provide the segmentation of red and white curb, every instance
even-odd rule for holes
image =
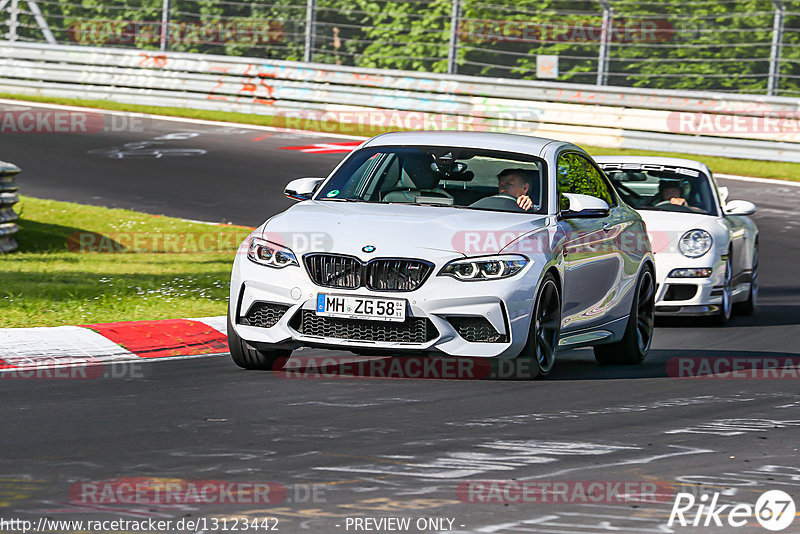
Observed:
[[[173,359],[227,353],[226,316],[218,317],[149,321],[137,321],[71,326],[0,329],[0,373],[34,368],[67,366],[85,364],[103,364],[135,361]]]

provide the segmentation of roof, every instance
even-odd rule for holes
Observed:
[[[649,164],[666,165],[696,170],[703,172],[707,176],[711,176],[711,170],[703,163],[693,160],[679,158],[663,157],[631,156],[596,156],[592,158],[599,164],[610,163],[628,163]]]
[[[571,143],[544,138],[523,135],[489,132],[439,131],[414,131],[412,132],[398,132],[383,134],[368,140],[362,147],[384,146],[447,146],[507,151],[535,155],[539,155],[544,147],[551,143],[558,143],[571,146]]]

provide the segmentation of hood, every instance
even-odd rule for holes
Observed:
[[[262,238],[289,246],[298,256],[310,252],[332,252],[356,256],[364,261],[379,257],[414,257],[430,259],[467,255],[495,254],[505,244],[520,236],[544,226],[547,216],[483,211],[445,207],[399,204],[377,204],[350,202],[309,200],[297,204],[269,220],[263,227]],[[376,247],[371,254],[362,250],[366,246]]]
[[[665,252],[678,252],[678,242],[685,232],[694,229],[702,229],[708,231],[717,243],[727,232],[727,227],[714,216],[690,213],[649,210],[639,210],[637,211],[645,222],[652,247],[654,253]]]

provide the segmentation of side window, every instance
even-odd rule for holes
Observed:
[[[586,170],[587,177],[591,185],[593,191],[592,195],[605,201],[610,206],[615,206],[615,201],[614,196],[605,180],[598,169],[589,161],[585,158],[580,158],[583,160]]]
[[[557,171],[559,210],[565,210],[569,208],[569,202],[567,198],[562,195],[565,193],[571,193],[593,195],[593,190],[587,176],[582,156],[572,153],[564,153],[559,156],[557,164]]]

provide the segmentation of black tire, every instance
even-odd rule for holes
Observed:
[[[645,359],[650,349],[652,343],[654,324],[655,281],[652,267],[648,265],[642,271],[637,282],[631,311],[623,338],[619,342],[595,346],[594,351],[596,361],[602,365],[634,365],[641,364]]]
[[[758,295],[758,242],[754,246],[753,254],[752,271],[748,299],[745,301],[734,305],[734,311],[739,315],[751,316],[755,314],[757,305]]]
[[[258,350],[253,348],[245,341],[240,338],[233,328],[231,321],[230,312],[228,312],[227,325],[227,337],[230,354],[232,359],[239,367],[250,370],[281,370],[275,367],[279,359],[288,359],[292,351],[288,349],[279,349],[268,351]]]
[[[523,349],[513,362],[513,378],[531,379],[546,377],[551,371],[555,362],[560,334],[561,314],[561,298],[556,280],[552,273],[547,273],[543,279],[536,296],[527,342]]]
[[[732,298],[732,256],[729,250],[725,265],[725,274],[722,299],[720,309],[713,315],[709,317],[711,325],[721,326],[725,326],[728,322],[732,314],[733,307]]]

